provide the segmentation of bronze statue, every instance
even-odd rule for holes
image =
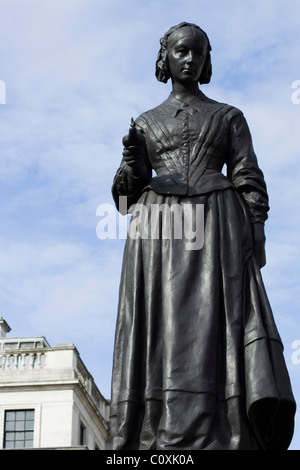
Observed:
[[[260,268],[265,264],[264,245],[264,224],[268,216],[269,204],[264,176],[258,165],[247,123],[241,111],[235,107],[209,99],[199,88],[199,84],[209,83],[212,71],[210,42],[205,32],[194,24],[182,23],[169,30],[161,40],[161,46],[156,65],[156,78],[163,83],[172,80],[172,93],[162,104],[138,117],[123,140],[124,147],[123,158],[114,180],[112,192],[118,208],[120,197],[126,196],[132,214],[132,221],[136,220],[135,206],[147,208],[145,217],[140,219],[141,236],[128,236],[124,253],[115,341],[111,405],[111,445],[112,449],[202,450],[288,449],[293,434],[295,403],[283,354],[283,349],[261,277]],[[164,219],[160,210],[156,219],[148,214],[153,206],[182,209],[181,218],[194,225],[198,206],[204,209],[203,244],[195,250],[189,237],[163,236]],[[151,236],[150,224],[156,225],[156,237]],[[227,177],[221,172],[225,164],[227,168]],[[168,220],[175,229],[174,217]]]

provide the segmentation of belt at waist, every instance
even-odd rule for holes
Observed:
[[[190,196],[208,193],[216,190],[220,190],[234,187],[230,179],[229,179],[219,171],[211,168],[205,170],[204,174],[193,185],[189,184],[189,181],[183,181],[180,179],[180,175],[163,175],[154,177],[146,187],[144,190],[151,189],[160,194],[169,194],[181,196]]]

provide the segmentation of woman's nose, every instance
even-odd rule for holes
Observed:
[[[187,57],[187,63],[189,63],[193,62],[194,55],[192,51],[189,51]]]

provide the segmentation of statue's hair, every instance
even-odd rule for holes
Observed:
[[[155,73],[157,80],[166,83],[170,79],[171,75],[168,63],[167,55],[168,39],[171,34],[175,31],[185,26],[189,26],[198,30],[204,35],[207,40],[208,46],[207,56],[206,57],[205,62],[199,81],[200,84],[206,84],[210,82],[212,71],[211,56],[210,51],[212,50],[207,34],[198,26],[191,23],[183,22],[179,24],[170,28],[160,40],[161,47],[159,51],[158,57],[156,63],[156,68]]]

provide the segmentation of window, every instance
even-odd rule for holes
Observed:
[[[10,410],[5,412],[4,439],[3,448],[18,448],[33,447],[34,418],[34,410]]]
[[[86,445],[86,430],[85,426],[81,423],[80,424],[80,440],[79,444],[82,445]]]

